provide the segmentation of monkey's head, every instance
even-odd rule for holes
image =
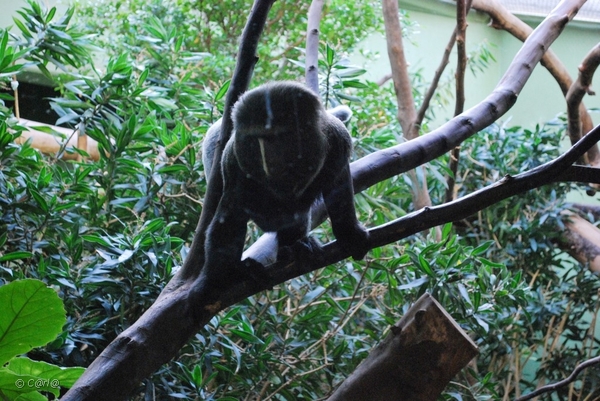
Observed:
[[[327,137],[322,131],[326,111],[317,96],[303,85],[295,82],[276,82],[261,86],[245,93],[235,105],[232,116],[234,128],[234,152],[240,167],[247,176],[266,185],[275,195],[283,199],[300,197],[322,168],[328,149]]]

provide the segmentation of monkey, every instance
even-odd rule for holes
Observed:
[[[344,250],[357,260],[362,259],[369,249],[369,233],[356,219],[352,179],[349,164],[352,148],[351,137],[342,121],[350,118],[351,112],[347,106],[339,106],[327,112],[318,96],[302,84],[290,81],[281,81],[264,84],[243,94],[235,104],[232,111],[233,133],[224,148],[221,162],[223,185],[223,192],[213,219],[206,232],[204,274],[224,284],[230,275],[237,273],[231,268],[250,265],[241,262],[248,221],[252,220],[263,231],[276,233],[278,252],[297,243],[309,249],[320,246],[317,241],[309,237],[311,205],[322,197],[330,218],[334,235]],[[207,132],[202,147],[205,175],[209,178],[221,125],[220,119]]]

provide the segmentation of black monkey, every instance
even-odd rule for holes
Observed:
[[[232,111],[233,132],[223,151],[221,163],[224,183],[223,194],[206,236],[204,273],[210,278],[226,281],[233,272],[230,268],[240,266],[248,220],[252,219],[264,232],[276,232],[279,249],[290,246],[300,240],[307,247],[319,246],[307,236],[310,225],[310,206],[322,196],[332,223],[333,232],[342,247],[356,259],[362,259],[369,248],[368,233],[357,220],[353,200],[353,187],[348,163],[352,147],[350,135],[341,120],[347,120],[351,115],[348,107],[338,107],[327,112],[316,95],[302,84],[287,81],[266,84],[245,93],[236,103]],[[207,132],[203,145],[203,160],[207,178],[210,174],[215,146],[220,133],[221,121],[217,121]]]

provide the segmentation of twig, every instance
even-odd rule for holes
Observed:
[[[417,113],[416,124],[420,127],[427,111],[429,108],[430,103],[433,96],[445,69],[449,62],[450,55],[456,41],[457,29],[455,28],[447,44],[439,65],[435,72],[434,76],[430,85],[424,96],[420,107]]]
[[[545,393],[551,392],[556,390],[569,384],[574,381],[579,374],[580,373],[587,368],[595,365],[600,363],[600,357],[596,357],[587,360],[578,365],[573,371],[567,378],[555,383],[543,386],[528,394],[524,396],[515,399],[515,401],[525,401],[533,398]]]

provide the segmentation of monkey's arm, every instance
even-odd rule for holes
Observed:
[[[336,179],[325,185],[323,189],[323,197],[331,221],[333,232],[343,249],[347,251],[355,260],[359,260],[363,258],[370,248],[369,237],[368,231],[358,222],[356,215],[354,204],[354,194],[350,170],[347,164],[346,165]]]

